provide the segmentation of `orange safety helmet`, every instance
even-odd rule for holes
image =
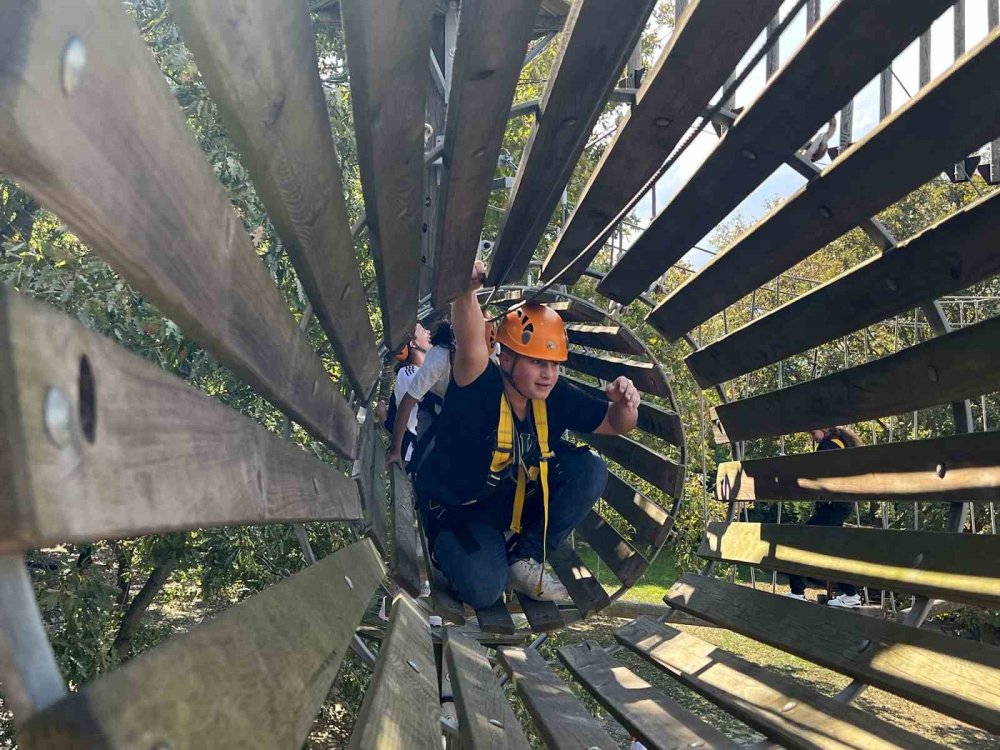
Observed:
[[[497,332],[497,327],[494,322],[487,320],[485,323],[485,341],[487,346],[488,352],[492,355],[494,351],[494,347],[496,342]]]
[[[496,338],[498,343],[516,353],[536,359],[563,362],[568,359],[568,340],[563,320],[557,312],[541,304],[535,303],[528,303],[504,315],[500,323]]]

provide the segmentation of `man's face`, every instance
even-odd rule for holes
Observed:
[[[419,348],[426,352],[431,348],[430,338],[431,336],[430,331],[418,323],[415,328],[413,340]]]
[[[814,442],[819,443],[824,439],[825,435],[825,429],[815,429],[810,432],[812,438]]]
[[[505,372],[510,373],[516,387],[523,395],[532,400],[542,400],[547,398],[558,379],[559,375],[557,362],[537,359],[514,355],[503,349],[501,355],[501,367]]]

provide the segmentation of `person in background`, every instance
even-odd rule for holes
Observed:
[[[854,431],[845,426],[818,428],[809,431],[816,451],[834,450],[860,446],[863,442]],[[848,502],[816,502],[813,515],[806,521],[806,525],[842,527],[854,507]],[[860,607],[861,600],[856,587],[851,584],[842,582],[837,585],[843,593],[827,601],[827,605],[844,608]],[[790,590],[785,596],[805,601],[806,580],[803,576],[789,574]]]
[[[419,323],[415,327],[413,337],[394,358],[399,364],[391,402],[389,408],[385,426],[394,435],[397,425],[404,433],[402,440],[402,455],[408,458],[417,435],[417,415],[414,410],[404,419],[399,418],[398,407],[424,360],[425,354],[430,348],[430,332]]]

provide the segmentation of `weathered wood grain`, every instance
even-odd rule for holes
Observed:
[[[622,375],[630,378],[638,389],[650,394],[670,398],[670,391],[666,379],[659,367],[653,363],[607,356],[599,357],[570,351],[566,367],[610,382]]]
[[[352,482],[335,468],[166,372],[53,309],[0,286],[0,484],[7,489],[0,494],[0,553],[11,553],[69,541],[87,541],[230,524],[282,523],[315,520],[356,520],[362,517],[358,493]]]
[[[750,193],[817,132],[819,128],[949,6],[953,0],[916,0],[908,5],[906,16],[900,16],[891,2],[849,1],[836,4],[811,32],[803,46],[782,67],[678,193],[635,242],[597,288],[603,294],[622,303],[632,301],[727,216]],[[936,137],[946,140],[939,129]]]
[[[691,635],[644,617],[630,623],[616,632],[615,636],[621,643],[728,712],[787,748],[816,750],[942,750],[942,746],[879,719],[872,714],[828,697],[789,678],[751,663]]]
[[[643,346],[628,329],[617,325],[603,326],[580,324],[567,324],[566,329],[570,343],[589,348],[601,349],[629,355],[645,356],[646,352]]]
[[[889,252],[869,260],[689,355],[685,362],[699,384],[705,388],[781,360],[911,309],[916,305],[968,288],[1000,272],[1000,251],[995,240],[1000,233],[1000,194],[994,193],[966,206]]]
[[[598,555],[611,569],[624,586],[631,586],[639,580],[648,567],[648,563],[644,557],[608,523],[595,512],[592,509],[576,529]]]
[[[569,221],[546,259],[542,272],[543,280],[548,281],[597,237],[616,214],[639,190],[680,141],[689,126],[700,115],[767,22],[777,11],[780,4],[777,0],[767,0],[734,4],[726,0],[697,0],[682,18],[636,97],[636,103],[626,115],[590,178]],[[580,259],[562,280],[568,284],[575,282],[601,248],[600,242],[591,254]]]
[[[524,148],[507,210],[503,216],[490,262],[489,284],[517,281],[523,276],[581,154],[654,5],[656,0],[603,0],[598,2],[580,2],[573,5],[566,21],[559,55],[548,74],[548,81],[540,103],[541,117]]]
[[[530,745],[495,675],[483,648],[469,637],[461,634],[452,627],[445,631],[444,655],[458,713],[460,732],[464,746],[470,750],[528,750]]]
[[[406,595],[399,595],[394,601],[387,635],[382,644],[371,683],[366,693],[348,749],[409,750],[413,748],[436,748],[441,746],[440,701],[437,670],[431,636],[425,613]]]
[[[994,318],[921,343],[880,359],[790,387],[716,407],[716,412],[730,441],[802,431],[825,425],[847,424],[869,418],[902,413],[977,396],[996,390],[1000,368],[1000,318]]]
[[[186,333],[305,428],[345,456],[353,455],[357,428],[349,410],[258,258],[223,186],[216,179],[156,65],[122,6],[109,0],[83,0],[68,5],[57,0],[5,4],[0,32],[0,169],[57,216]]]
[[[441,240],[436,256],[432,302],[435,308],[440,308],[467,289],[469,276],[475,258],[510,106],[541,0],[510,0],[500,3],[487,0],[465,0],[462,4],[445,131]]]
[[[391,485],[393,514],[394,518],[393,577],[412,597],[420,596],[422,582],[417,553],[417,541],[415,523],[414,488],[402,469],[394,464],[391,468]]]
[[[677,463],[657,452],[623,436],[573,432],[573,435],[591,446],[608,458],[647,481],[672,497],[678,497],[681,491],[683,475]]]
[[[538,633],[551,632],[563,628],[565,623],[557,605],[551,601],[539,601],[518,592],[516,598],[518,602],[531,630]]]
[[[716,729],[655,688],[632,671],[616,662],[596,641],[588,641],[560,648],[557,653],[561,661],[573,675],[629,732],[650,750],[674,750],[687,747],[697,747],[706,750],[735,750],[739,746]]]
[[[848,451],[824,451],[739,462],[726,462],[719,465],[716,486],[716,499],[727,502],[802,500],[864,500],[938,502],[993,502],[1000,493],[1000,432],[957,435],[932,439],[853,448]]]
[[[350,382],[360,394],[368,394],[381,370],[345,204],[339,164],[318,71],[313,29],[306,0],[284,3],[241,0],[179,0],[171,5],[174,16],[220,111],[228,133],[239,146],[258,193],[296,269],[299,278]]]
[[[712,522],[696,554],[708,559],[738,562],[822,579],[846,581],[885,589],[986,606],[995,606],[1000,599],[1000,583],[996,562],[1000,557],[1000,536],[983,535],[771,524]]]
[[[101,748],[226,748],[266,747],[296,750],[301,747],[326,696],[371,596],[385,572],[377,552],[369,542],[361,542],[340,551],[128,662],[123,666],[88,683],[81,690],[34,717],[18,737],[23,747],[74,750]]]
[[[352,478],[356,482],[361,501],[364,507],[364,516],[370,525],[370,535],[379,550],[385,555],[390,551],[385,486],[377,481],[376,473],[383,471],[384,453],[380,455],[376,452],[377,442],[374,411],[369,409],[366,413],[359,434],[358,456],[352,467]]]
[[[637,428],[649,434],[660,438],[673,445],[679,446],[684,444],[683,428],[679,415],[674,411],[647,401],[641,401],[638,412]],[[604,389],[586,382],[567,374],[560,375],[577,387],[599,398],[606,398]]]
[[[506,604],[501,600],[489,607],[475,610],[477,621],[481,630],[486,632],[504,635],[514,634],[517,630]]]
[[[564,542],[558,549],[548,555],[548,561],[559,579],[567,589],[573,602],[581,616],[585,618],[609,605],[610,600],[604,588],[575,552],[568,542]]]
[[[1000,84],[992,74],[1000,65],[1000,31],[995,30],[978,46],[934,82],[922,90],[778,208],[721,253],[650,313],[648,320],[669,338],[676,338],[808,256],[921,185],[959,158],[975,150],[996,134],[996,123],[1000,117]],[[951,248],[939,248],[943,255]]]
[[[1000,729],[1000,649],[933,631],[866,617],[833,607],[823,607],[688,573],[672,586],[664,598],[666,604],[757,640],[995,733]]]
[[[645,496],[612,472],[609,472],[607,485],[602,495],[603,499],[635,528],[636,536],[633,542],[643,541],[654,549],[658,549],[665,541],[673,525],[674,519],[664,508]]]
[[[416,322],[421,260],[421,229],[423,208],[425,100],[432,6],[431,0],[342,0],[341,7],[351,81],[351,93],[359,163],[371,252],[374,259],[383,319],[384,341],[389,351],[394,351],[410,338]]]
[[[514,685],[533,719],[547,747],[553,750],[565,750],[582,748],[608,750],[619,747],[596,720],[583,706],[567,685],[553,673],[537,650],[505,647],[498,650],[500,662],[507,671]]]

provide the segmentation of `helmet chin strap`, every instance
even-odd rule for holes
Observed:
[[[517,393],[530,402],[531,398],[518,388],[513,376],[516,365],[520,358],[520,355],[515,352],[508,350],[513,358],[514,360],[509,372],[505,371],[501,366],[500,370],[503,377]]]

